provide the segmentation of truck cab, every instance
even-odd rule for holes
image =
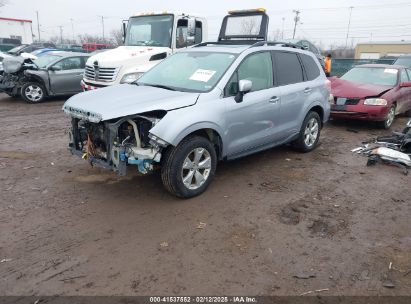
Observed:
[[[206,41],[207,37],[207,23],[206,18],[180,13],[161,12],[163,13],[156,13],[140,14],[129,18],[127,24],[123,23],[124,46],[97,54],[88,59],[83,79],[81,84],[84,91],[90,90],[122,83],[130,83],[137,80],[144,73],[157,64],[162,60],[180,49],[184,49],[190,46]]]

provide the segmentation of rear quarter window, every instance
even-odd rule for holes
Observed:
[[[296,53],[282,52],[275,52],[275,65],[276,69],[277,83],[279,86],[303,82],[304,80],[302,67]]]
[[[317,78],[320,74],[320,70],[319,70],[318,66],[312,57],[304,54],[300,54],[300,57],[304,66],[307,78],[309,79],[307,80],[313,80]]]

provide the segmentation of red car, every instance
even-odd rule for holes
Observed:
[[[397,65],[373,64],[367,64],[354,67],[340,78],[334,77],[330,78],[334,101],[331,107],[331,117],[335,119],[349,119],[377,121],[381,127],[388,129],[392,124],[396,115],[407,112],[411,115],[411,69]]]

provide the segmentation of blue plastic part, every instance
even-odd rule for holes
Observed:
[[[152,162],[152,160],[140,160],[133,158],[128,158],[128,163],[133,165],[137,165],[138,167],[139,172],[145,174],[147,173],[146,164],[151,164]]]
[[[121,161],[126,161],[126,156],[124,152],[120,152],[119,157]]]

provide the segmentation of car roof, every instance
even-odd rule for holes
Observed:
[[[186,51],[191,52],[203,52],[205,51],[213,53],[214,52],[219,53],[217,52],[227,53],[238,54],[242,53],[247,50],[253,51],[257,51],[262,49],[267,50],[285,50],[289,51],[302,53],[307,54],[312,54],[312,53],[301,49],[292,47],[282,46],[280,41],[277,45],[258,45],[258,46],[250,44],[240,44],[229,43],[225,44],[216,42],[209,42],[205,45],[200,44],[191,48],[187,48]]]
[[[405,67],[400,65],[381,64],[364,64],[362,65],[358,65],[355,67],[365,68],[367,67],[372,68],[385,68],[398,69],[402,69]]]
[[[64,58],[67,57],[73,57],[77,56],[82,57],[88,57],[91,56],[87,53],[79,52],[61,51],[58,51],[52,51],[48,52],[49,54],[54,55],[59,55],[59,56]]]

